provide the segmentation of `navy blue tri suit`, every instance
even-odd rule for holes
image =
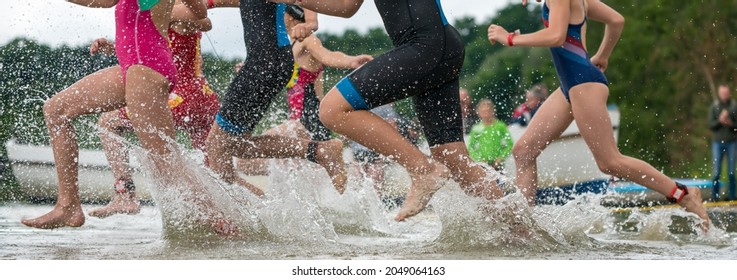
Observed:
[[[464,44],[456,29],[449,25],[442,11],[440,0],[375,0],[376,5],[395,48],[359,68],[340,81],[336,87],[355,110],[366,110],[412,96],[417,115],[430,146],[463,141],[462,123],[459,92],[459,75],[464,59]]]
[[[582,41],[582,28],[588,19],[584,16],[584,19],[580,24],[568,24],[566,39],[563,45],[559,47],[551,47],[550,50],[556,71],[559,77],[561,88],[564,95],[570,104],[570,97],[569,93],[570,89],[580,84],[593,82],[608,85],[608,81],[602,71],[595,66],[590,60]],[[549,25],[549,17],[550,11],[546,1],[543,5],[542,18],[546,29]]]
[[[245,44],[248,52],[244,65],[231,83],[230,87],[222,100],[220,109],[216,117],[216,121],[223,130],[231,134],[238,135],[245,133],[251,133],[270,105],[273,99],[284,87],[288,82],[292,74],[294,64],[292,50],[284,21],[284,17],[286,5],[267,2],[263,0],[240,0],[240,10],[244,31]]]

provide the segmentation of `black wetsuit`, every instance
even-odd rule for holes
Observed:
[[[245,44],[248,52],[244,65],[234,79],[221,102],[221,106],[216,118],[218,125],[224,130],[237,136],[243,133],[251,133],[270,105],[275,95],[279,93],[287,83],[292,74],[294,64],[292,50],[284,21],[285,4],[276,4],[267,2],[263,0],[240,0],[240,10],[244,31]]]
[[[442,11],[439,0],[374,0],[395,48],[380,56],[353,72],[338,83],[337,88],[355,110],[366,110],[412,96],[417,115],[430,146],[463,141],[462,123],[459,92],[459,75],[464,59],[464,47],[462,39],[456,30],[449,25]]]
[[[314,89],[314,84],[310,84],[305,87],[305,90],[303,100],[303,110],[299,120],[305,128],[310,132],[312,141],[326,141],[331,139],[331,132],[319,119],[319,115],[318,113],[320,101],[317,96]]]

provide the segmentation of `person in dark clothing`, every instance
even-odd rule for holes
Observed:
[[[235,174],[234,157],[247,159],[262,158],[303,158],[323,166],[330,177],[337,191],[342,194],[346,188],[347,178],[342,157],[342,141],[316,141],[276,135],[253,135],[255,128],[266,112],[275,96],[280,93],[292,76],[294,68],[294,60],[290,38],[302,41],[317,29],[317,15],[288,29],[285,21],[286,5],[267,2],[263,0],[239,0],[239,4],[244,31],[244,41],[248,54],[245,61],[222,99],[220,107],[207,140],[207,151],[210,167],[225,183],[237,183],[260,195],[259,189]],[[231,7],[235,5],[235,0],[213,1],[207,6],[216,7]]]
[[[718,90],[718,99],[712,105],[709,111],[709,128],[713,132],[712,143],[713,174],[712,187],[712,200],[716,201],[720,199],[720,184],[719,179],[721,175],[722,164],[722,160],[726,154],[727,160],[727,170],[729,181],[729,200],[735,200],[736,191],[735,186],[735,159],[737,156],[737,103],[730,95],[729,85],[721,84]]]
[[[460,71],[462,67],[465,51],[462,37],[448,22],[443,12],[439,0],[375,0],[376,7],[384,23],[385,28],[395,48],[375,58],[341,80],[321,101],[319,115],[322,122],[326,127],[383,155],[391,158],[407,169],[413,182],[395,221],[402,221],[419,213],[426,207],[435,192],[446,184],[448,179],[454,179],[467,194],[492,200],[502,197],[503,193],[493,180],[487,180],[487,170],[470,159],[465,146],[459,92]],[[369,110],[383,105],[411,97],[433,158],[424,154],[401,135],[395,128]],[[304,8],[317,12],[335,16],[350,17],[359,9],[364,0],[323,1],[319,0],[268,0],[300,5]]]
[[[526,97],[526,101],[517,107],[513,112],[512,118],[510,120],[509,124],[518,124],[522,126],[527,126],[532,118],[548,96],[550,91],[543,85],[539,84],[534,86],[526,92],[525,97]]]

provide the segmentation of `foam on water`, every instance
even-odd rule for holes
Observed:
[[[299,160],[274,160],[270,161],[266,197],[258,198],[242,187],[223,183],[203,165],[199,154],[179,154],[173,159],[181,163],[177,176],[164,176],[156,173],[152,162],[139,148],[135,150],[162,214],[165,240],[197,239],[214,237],[212,230],[203,223],[212,215],[221,215],[238,226],[245,242],[287,244],[306,252],[312,251],[332,254],[353,250],[386,252],[398,248],[423,248],[432,252],[497,252],[497,255],[512,256],[533,252],[541,253],[592,250],[615,241],[663,241],[681,244],[685,242],[722,247],[734,246],[735,240],[722,230],[714,227],[708,234],[697,234],[694,228],[698,221],[697,217],[680,209],[667,209],[645,212],[634,210],[628,215],[613,214],[610,208],[602,206],[604,196],[589,194],[579,196],[564,205],[540,205],[531,208],[520,193],[514,192],[494,202],[467,195],[452,181],[435,195],[428,210],[404,223],[394,222],[391,218],[396,210],[388,210],[378,197],[370,180],[357,173],[350,174],[346,193],[338,194],[324,169],[318,165]],[[636,250],[638,243],[629,243],[619,249]],[[509,178],[495,177],[508,184]]]
[[[222,213],[225,217],[238,225],[244,238],[250,241],[265,241],[293,243],[335,243],[339,234],[367,236],[386,236],[392,227],[386,218],[387,214],[373,189],[363,180],[351,178],[345,195],[338,194],[324,169],[320,166],[303,161],[287,163],[283,160],[271,161],[267,195],[263,198],[257,197],[242,187],[223,183],[205,167],[196,163],[201,161],[191,159],[191,155],[178,154],[173,160],[181,163],[177,176],[163,176],[156,172],[152,160],[139,149],[137,154],[144,174],[153,188],[152,193],[163,216],[166,239],[210,237],[213,233],[203,225],[210,215]]]
[[[538,250],[549,250],[557,245],[557,241],[542,227],[534,219],[533,212],[522,195],[518,193],[511,194],[495,202],[489,202],[479,198],[467,196],[457,185],[453,184],[438,192],[432,202],[433,209],[437,212],[442,223],[442,231],[435,241],[438,247],[444,250],[459,251],[475,250],[496,251],[509,251],[510,249],[531,248]]]
[[[153,157],[141,149],[134,148],[131,152],[135,152],[141,165],[141,171],[148,182],[152,194],[162,214],[164,230],[164,237],[170,239],[208,237],[214,237],[214,231],[208,226],[213,219],[222,219],[232,221],[241,229],[252,229],[258,227],[253,215],[249,211],[249,207],[240,207],[246,205],[256,204],[259,200],[254,195],[244,189],[236,188],[220,182],[205,168],[189,155],[181,152],[183,149],[177,145],[169,148],[174,151],[170,157],[163,159],[169,167],[166,172],[175,172],[166,174],[156,168]]]
[[[522,251],[534,251],[540,253],[551,251],[565,251],[597,248],[612,240],[660,241],[706,245],[723,247],[737,244],[723,229],[714,227],[705,235],[695,228],[701,220],[693,214],[681,209],[673,208],[647,212],[635,210],[625,218],[612,214],[612,209],[602,206],[601,202],[603,195],[590,194],[580,195],[564,205],[539,205],[533,208],[529,207],[520,193],[514,193],[492,203],[476,198],[466,196],[458,186],[454,185],[439,191],[432,203],[442,222],[442,232],[436,241],[439,248],[455,251],[482,250],[491,251],[497,250],[513,255]]]

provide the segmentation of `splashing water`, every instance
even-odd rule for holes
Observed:
[[[171,145],[172,155],[165,160],[156,158],[135,145],[127,142],[140,165],[161,214],[163,239],[171,245],[196,245],[217,256],[233,248],[249,248],[259,243],[260,249],[244,249],[243,254],[257,254],[265,251],[282,256],[319,255],[356,257],[369,255],[413,258],[417,255],[445,258],[449,256],[472,257],[476,256],[527,257],[531,255],[557,258],[569,254],[579,256],[604,249],[616,256],[648,251],[665,243],[694,246],[735,247],[735,236],[715,227],[707,234],[697,234],[693,229],[698,220],[695,216],[680,209],[666,209],[647,212],[636,210],[620,215],[601,205],[606,196],[589,194],[579,196],[564,205],[539,205],[531,208],[518,191],[494,202],[466,195],[455,182],[451,182],[436,194],[427,210],[406,222],[398,223],[391,219],[397,210],[386,207],[379,198],[370,180],[359,173],[349,173],[348,190],[342,195],[338,194],[325,171],[318,165],[301,160],[270,160],[266,197],[257,197],[243,187],[223,183],[203,164],[204,154],[186,151],[176,143]],[[241,235],[224,249],[219,242],[229,242],[215,235],[208,221],[214,217],[221,217],[238,225]],[[513,190],[510,179],[496,173],[490,173],[489,178]],[[157,160],[176,167],[174,175],[162,173],[157,167]],[[394,176],[395,184],[409,184],[408,177]]]

